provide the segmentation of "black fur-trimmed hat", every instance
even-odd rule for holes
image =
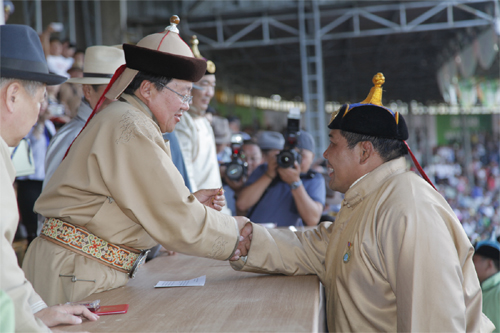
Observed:
[[[123,49],[125,54],[126,66],[125,70],[120,75],[112,85],[106,95],[109,99],[114,99],[118,98],[134,78],[139,70],[154,75],[194,82],[199,81],[205,73],[207,64],[205,60],[196,58],[190,48],[179,35],[179,31],[177,25],[180,21],[179,17],[175,15],[170,18],[170,24],[163,32],[149,35],[140,40],[137,45],[123,44]]]
[[[346,104],[341,107],[338,112],[332,114],[328,127],[331,129],[338,129],[349,132],[366,135],[391,139],[404,140],[408,140],[408,131],[407,126],[403,117],[399,112],[394,112],[382,105],[382,84],[386,81],[382,73],[377,73],[372,80],[374,87],[372,87],[368,96],[364,101],[354,104]]]

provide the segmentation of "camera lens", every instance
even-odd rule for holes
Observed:
[[[293,165],[295,161],[295,157],[292,151],[291,151],[283,150],[285,151],[281,151],[277,157],[278,160],[277,161],[279,166],[283,168],[287,168],[293,166]]]
[[[227,166],[226,173],[227,177],[232,180],[236,181],[240,179],[243,175],[244,169],[242,165],[240,164],[235,163],[231,163]]]

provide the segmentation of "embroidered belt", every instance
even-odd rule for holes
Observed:
[[[149,250],[142,251],[121,245],[112,244],[98,237],[90,232],[86,229],[55,218],[49,218],[45,220],[41,233],[41,237],[65,248],[92,259],[99,261],[100,263],[124,273],[128,273],[130,278],[134,278],[138,269],[145,261]]]

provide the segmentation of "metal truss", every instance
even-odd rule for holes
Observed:
[[[326,149],[325,108],[322,43],[323,41],[428,31],[444,30],[493,25],[500,27],[498,1],[461,0],[449,1],[418,1],[371,5],[368,1],[361,2],[355,1],[347,3],[353,8],[336,9],[332,7],[340,3],[333,1],[307,0],[298,0],[295,13],[270,15],[263,13],[243,18],[231,18],[220,15],[204,20],[195,17],[182,25],[188,34],[196,34],[203,45],[200,49],[222,50],[236,48],[251,48],[282,44],[299,44],[301,64],[303,98],[307,109],[305,114],[306,128],[314,137],[316,144],[316,155],[320,154]]]
[[[439,30],[483,26],[495,24],[499,25],[498,12],[498,0],[456,0],[454,1],[423,1],[403,2],[396,4],[385,4],[344,9],[329,9],[336,1],[318,1],[321,24],[318,30],[322,41],[329,40]],[[297,13],[270,15],[264,13],[244,18],[226,18],[222,16],[214,17],[202,21],[197,19],[190,22],[183,22],[183,29],[190,34],[196,34],[206,48],[219,49],[240,48],[295,43],[300,43],[299,13],[297,8]],[[305,20],[314,19],[314,12],[305,13]],[[365,5],[370,2],[353,2],[361,5]],[[306,4],[312,0],[305,0]]]

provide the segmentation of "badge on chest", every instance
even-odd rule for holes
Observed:
[[[348,263],[351,258],[352,254],[351,252],[352,252],[353,243],[349,241],[347,243],[347,247],[346,251],[343,256],[343,261],[344,263]]]

